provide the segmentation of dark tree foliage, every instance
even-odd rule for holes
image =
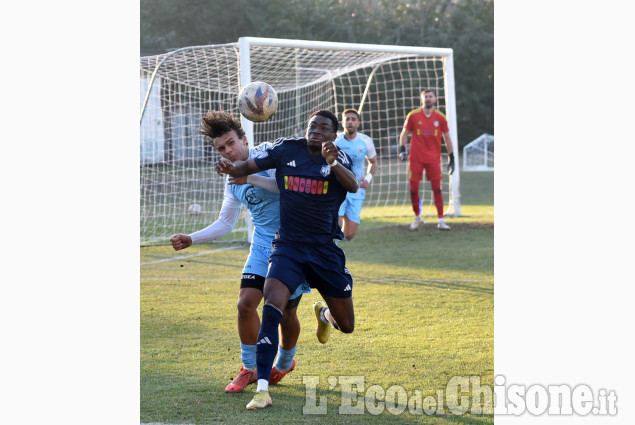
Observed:
[[[450,47],[454,52],[455,75],[459,142],[462,147],[483,133],[494,134],[494,0],[212,0],[141,0],[140,11],[141,55],[156,54],[184,46],[231,43],[244,36],[416,46]]]

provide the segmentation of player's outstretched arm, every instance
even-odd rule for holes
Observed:
[[[253,159],[246,161],[238,161],[233,163],[229,160],[225,158],[220,158],[216,164],[215,169],[219,175],[227,174],[233,177],[241,177],[252,174],[262,171],[255,163]]]
[[[279,194],[280,192],[275,177],[270,177],[256,174],[242,177],[235,178],[230,176],[228,179],[228,184],[231,185],[237,184],[240,185],[245,184],[249,184],[260,187],[273,193]]]

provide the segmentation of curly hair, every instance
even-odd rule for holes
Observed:
[[[199,133],[206,136],[213,144],[213,139],[231,131],[235,131],[239,138],[242,138],[245,134],[239,119],[225,112],[219,111],[211,111],[201,118],[201,126]]]
[[[309,122],[315,115],[323,116],[330,119],[332,124],[332,129],[335,134],[338,130],[339,126],[339,121],[337,117],[331,112],[327,110],[320,110],[313,112],[309,117]]]

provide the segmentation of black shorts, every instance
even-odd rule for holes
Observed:
[[[292,294],[302,283],[307,282],[311,288],[315,288],[323,295],[340,298],[347,298],[352,296],[352,290],[353,282],[352,277],[345,265],[345,253],[333,242],[319,246],[291,246],[274,240],[271,256],[269,258],[269,269],[266,278],[276,278],[286,285]]]
[[[257,275],[251,274],[242,274],[240,289],[247,288],[252,288],[257,289],[263,292],[264,290],[265,277]],[[299,305],[302,295],[301,295],[289,300],[285,308],[289,310],[295,308]]]

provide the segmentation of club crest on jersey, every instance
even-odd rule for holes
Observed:
[[[436,127],[440,126],[439,125],[439,122],[438,121],[434,121],[433,125]]]
[[[248,187],[245,193],[245,198],[249,205],[255,205],[260,204],[264,200],[260,197],[259,197],[254,188],[254,186],[249,186],[251,187]]]
[[[330,175],[331,171],[331,167],[329,165],[325,165],[321,168],[320,172],[322,176],[326,178],[327,177]]]

